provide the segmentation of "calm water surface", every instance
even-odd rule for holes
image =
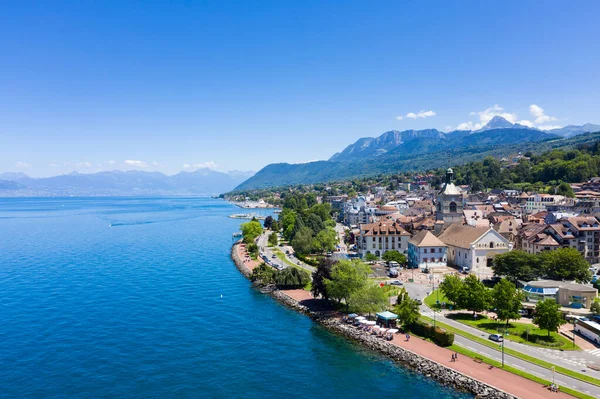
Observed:
[[[0,199],[0,397],[137,397],[266,398],[273,397],[306,398],[388,398],[461,398],[465,397],[399,367],[382,357],[367,351],[325,331],[306,317],[289,310],[251,288],[249,282],[239,274],[229,258],[231,236],[240,222],[226,217],[240,210],[222,201],[210,199],[70,199]]]

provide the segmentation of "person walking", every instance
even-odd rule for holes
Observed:
[[[456,362],[458,359],[458,355],[456,352],[454,356],[455,360]]]

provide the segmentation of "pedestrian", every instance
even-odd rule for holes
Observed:
[[[458,355],[459,354],[455,353],[455,361],[459,360],[458,359]]]
[[[452,354],[451,357],[451,362],[454,362],[455,360],[454,354]]]

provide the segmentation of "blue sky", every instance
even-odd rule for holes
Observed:
[[[565,2],[399,1],[390,2],[304,1],[195,1],[13,2],[2,7],[0,26],[0,171],[21,171],[36,177],[77,171],[85,173],[110,169],[145,169],[173,173],[207,165],[220,170],[257,170],[271,162],[299,162],[326,158],[361,137],[378,135],[390,129],[475,127],[497,113],[538,126],[600,123],[600,41],[597,29],[600,24],[600,1]]]

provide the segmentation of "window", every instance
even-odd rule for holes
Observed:
[[[457,204],[455,202],[451,202],[449,205],[449,212],[452,213],[456,213],[457,211]]]
[[[439,258],[438,262],[439,260],[439,262],[443,262],[443,258]]]
[[[428,249],[426,247],[424,250],[424,253],[428,253]]]
[[[490,242],[489,246],[490,248],[494,248],[494,242]]]

